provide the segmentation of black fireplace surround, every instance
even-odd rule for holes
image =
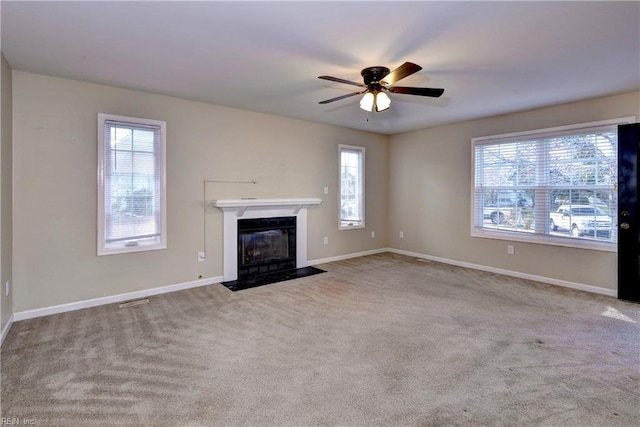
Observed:
[[[283,271],[296,269],[296,216],[286,217],[263,218],[253,219],[238,219],[238,279]]]

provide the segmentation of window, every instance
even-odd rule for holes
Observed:
[[[98,114],[98,255],[143,251],[166,248],[165,150],[166,140],[166,123],[162,121]]]
[[[614,120],[472,139],[473,172],[472,205],[472,236],[483,237],[615,251],[617,239],[617,125],[635,121],[634,117]]]
[[[364,172],[365,148],[345,145],[339,145],[340,161],[340,187],[339,196],[340,216],[339,229],[364,228]]]

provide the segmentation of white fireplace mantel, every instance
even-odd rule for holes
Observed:
[[[212,201],[211,206],[219,208],[225,212],[230,211],[235,211],[238,217],[242,217],[247,210],[264,209],[291,209],[294,215],[298,213],[301,209],[306,209],[312,205],[317,205],[322,203],[322,199],[318,198],[293,198],[271,199],[248,198],[244,199],[221,199]]]
[[[322,198],[294,198],[272,199],[257,199],[223,199],[213,200],[209,205],[223,210],[223,281],[237,281],[238,252],[237,248],[238,242],[238,219],[271,218],[285,216],[296,216],[296,268],[302,268],[307,266],[307,209],[313,205],[318,205],[322,203]]]

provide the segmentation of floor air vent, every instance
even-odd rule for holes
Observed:
[[[126,308],[135,306],[149,303],[149,299],[148,298],[145,298],[141,299],[129,301],[119,304],[119,308]]]

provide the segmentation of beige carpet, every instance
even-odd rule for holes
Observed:
[[[150,304],[122,309],[112,305],[14,323],[2,349],[2,417],[26,418],[38,426],[335,426],[434,426],[457,425],[482,426],[637,426],[640,415],[640,306],[611,298],[392,254],[385,254],[322,265],[328,273],[233,293],[219,284],[150,298]]]

